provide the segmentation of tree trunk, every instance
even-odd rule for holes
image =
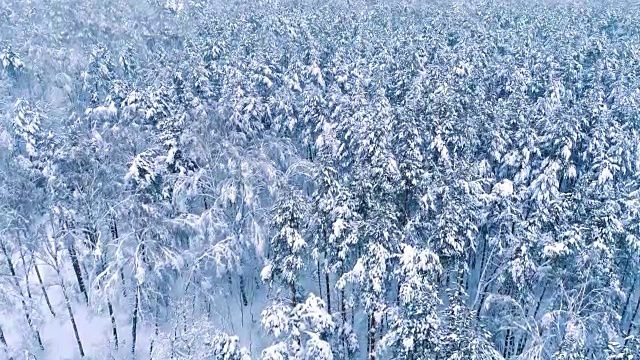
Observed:
[[[370,333],[371,335],[371,318],[372,317],[368,316],[367,321],[367,351],[368,355],[366,356],[370,356],[371,352],[371,338]]]
[[[633,313],[631,318],[630,319],[628,327],[626,333],[624,346],[628,346],[627,345],[629,338],[629,336],[633,328],[633,323],[640,307],[640,297],[639,297],[636,303],[636,305]]]
[[[76,250],[73,244],[69,244],[67,248],[72,261],[72,265],[79,287],[80,292],[83,294],[85,301],[88,305],[88,296],[84,282],[81,269],[78,258]]]
[[[370,347],[369,354],[369,360],[375,360],[375,356],[376,336],[375,338],[376,332],[376,327],[375,314],[372,314],[371,317],[369,335],[369,349]]]
[[[155,339],[157,339],[159,333],[158,316],[158,302],[156,301],[155,311],[155,315],[154,328],[155,326],[154,333],[154,337],[152,337],[150,343],[149,358],[152,359],[153,355],[154,343]]]
[[[16,237],[18,241],[19,251],[20,258],[23,266],[25,279],[25,284],[27,295],[30,300],[31,303],[33,299],[32,296],[30,289],[29,272],[29,268],[27,265],[25,258],[21,240],[20,235],[16,236]]]
[[[70,318],[79,351],[81,357],[85,356],[81,340],[79,336],[79,332],[77,326],[69,298],[67,294],[66,287],[63,279],[61,275],[58,270],[58,275],[60,279],[61,283],[62,291],[66,305]]]
[[[134,306],[132,318],[132,326],[131,330],[132,336],[132,343],[131,354],[135,357],[136,340],[137,336],[137,332],[138,312],[138,306],[139,298],[138,289],[136,289],[135,293],[134,302]]]
[[[628,306],[630,303],[631,298],[634,293],[637,279],[638,278],[634,277],[634,280],[629,292],[628,293],[627,298],[624,305],[622,309],[621,316],[621,321],[624,321],[625,316],[628,308]]]
[[[292,301],[292,305],[294,308],[297,304],[296,293],[296,288],[295,283],[292,282],[290,285],[291,295]]]
[[[124,275],[122,267],[121,269],[120,267],[119,272],[122,285],[122,289],[123,297],[127,298],[126,283]]]
[[[487,242],[485,238],[486,237],[482,237],[483,241],[483,248],[480,263],[479,272],[478,286],[476,290],[477,293],[477,291],[481,291],[480,286],[480,285],[482,278],[483,271],[485,264],[486,260]]]
[[[112,219],[110,227],[111,232],[114,243],[117,243],[119,238],[117,224],[115,220],[116,219]],[[121,278],[123,296],[127,298],[126,285],[125,279],[122,267],[120,267],[119,270],[120,280]]]
[[[241,275],[239,277],[239,281],[240,293],[243,306],[248,306],[248,300],[245,291],[244,286],[245,288],[244,277],[245,276]]]
[[[20,296],[21,303],[27,323],[30,328],[34,333],[34,335],[39,346],[44,351],[44,347],[38,330],[34,326],[26,302],[23,297],[17,275],[12,261],[5,246],[4,242],[0,240],[0,247],[2,250],[7,262],[11,276],[14,280],[14,284]]]
[[[507,328],[505,335],[504,341],[503,358],[507,359],[510,356],[511,350],[512,339],[513,335],[511,330]],[[507,291],[507,296],[511,296],[511,286],[508,286]]]
[[[67,249],[71,258],[74,271],[78,284],[80,291],[83,295],[87,304],[88,304],[88,296],[82,274],[82,271],[79,262],[76,249],[72,241],[67,244]],[[70,227],[66,220],[62,220],[62,225],[65,230],[70,231]]]
[[[328,272],[325,272],[325,285],[327,301],[327,310],[328,314],[331,314],[331,300],[330,281],[330,277]]]
[[[347,321],[347,315],[345,297],[345,292],[343,288],[341,291],[341,302],[340,307],[341,305],[341,310],[343,321],[345,324]]]
[[[317,273],[317,279],[319,292],[319,296],[322,300],[323,297],[322,292],[321,273],[319,259],[316,259]]]
[[[114,313],[112,304],[110,300],[107,300],[108,310],[112,325],[112,332],[114,339],[115,349],[118,349],[119,345],[116,320]]]
[[[468,293],[469,287],[469,279],[471,276],[473,259],[476,257],[471,254],[470,250],[466,261],[467,267],[467,271],[463,273],[463,280],[465,293],[469,294]]]
[[[518,345],[516,351],[516,355],[520,355],[523,352],[527,342],[528,338],[527,333],[523,334],[518,343]],[[536,305],[533,315],[533,320],[535,320],[541,307],[542,302],[547,289],[547,285],[545,285]]]
[[[4,333],[1,326],[0,327],[0,344],[7,348],[7,344],[6,339],[4,335]]]
[[[486,284],[481,288],[483,289],[478,289],[478,291],[482,291],[481,296],[476,314],[476,318],[479,319],[483,304],[486,298],[486,296],[488,289],[488,284]]]
[[[9,356],[9,352],[8,347],[4,333],[1,327],[0,328],[0,346],[4,347],[3,348],[3,351],[8,359],[9,360],[13,360],[13,358]]]
[[[54,311],[47,292],[43,282],[41,274],[37,265],[38,264],[34,264],[35,271],[39,282],[47,305],[52,315],[52,316],[56,317],[55,311]]]

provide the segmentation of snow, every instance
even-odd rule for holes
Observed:
[[[406,351],[410,351],[414,346],[414,341],[412,337],[407,337],[402,340],[402,344]]]
[[[342,232],[346,227],[346,226],[342,218],[339,218],[335,220],[333,224],[333,236],[337,238],[341,236]]]
[[[604,167],[601,171],[598,177],[598,184],[602,185],[607,182],[613,179],[613,175],[609,169],[608,167]]]
[[[545,256],[546,257],[551,258],[567,254],[569,250],[566,245],[562,243],[557,242],[550,245],[545,245],[543,252]]]
[[[261,271],[260,275],[262,280],[265,281],[267,281],[272,278],[273,266],[272,264],[266,264]]]
[[[492,190],[492,194],[496,195],[500,197],[508,197],[513,195],[514,190],[512,181],[511,181],[507,179],[504,179],[498,183],[495,184]]]

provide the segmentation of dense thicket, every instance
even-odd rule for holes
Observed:
[[[7,1],[0,11],[0,309],[0,358],[55,359],[63,347],[51,335],[52,323],[69,330],[76,356],[98,359],[523,359],[632,359],[640,353],[640,277],[638,270],[640,255],[640,10],[626,3],[469,1],[463,2],[262,0],[257,2],[56,0]],[[85,322],[93,317],[104,318],[101,331]]]

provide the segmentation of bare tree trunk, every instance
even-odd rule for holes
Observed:
[[[131,330],[132,334],[132,343],[131,354],[135,357],[135,353],[137,334],[138,313],[139,299],[139,289],[136,288],[134,302],[134,306],[132,318],[132,326]]]
[[[4,333],[1,326],[0,327],[0,344],[2,344],[6,349],[7,345],[6,338],[5,339]]]
[[[323,299],[322,290],[321,277],[321,273],[319,259],[316,259],[317,273],[317,278],[319,293],[319,297]]]
[[[341,302],[340,307],[342,315],[343,321],[345,324],[347,321],[347,315],[345,297],[345,293],[344,289],[341,289],[341,296],[340,298]]]
[[[114,338],[115,344],[115,348],[118,349],[119,345],[118,337],[116,320],[115,317],[112,304],[110,300],[107,300],[108,310],[110,317],[112,325],[112,333]]]
[[[154,342],[157,337],[158,333],[158,326],[157,321],[156,319],[155,326],[154,337],[151,337],[150,341],[149,354],[149,358],[152,359],[153,357]]]
[[[3,351],[8,359],[9,360],[13,360],[13,357],[10,357],[8,347],[4,333],[1,327],[0,328],[0,344],[3,348]]]
[[[484,268],[486,259],[487,243],[487,242],[484,236],[482,237],[483,241],[483,248],[480,263],[479,271],[480,277],[478,281],[478,287],[475,292],[480,291],[481,291],[480,286],[483,268]]]
[[[117,243],[119,239],[117,224],[115,220],[116,219],[112,219],[110,227],[111,232],[114,243]],[[126,285],[125,279],[122,267],[120,267],[119,270],[120,279],[122,284],[122,288],[123,296],[127,298]]]
[[[159,330],[158,318],[159,314],[158,305],[158,301],[156,297],[156,301],[154,315],[154,335],[151,339],[150,344],[149,356],[151,360],[152,359],[155,339],[157,339],[158,338]],[[185,332],[186,330],[186,320],[185,322]],[[195,304],[195,298],[193,303]]]
[[[55,311],[54,311],[49,297],[43,282],[41,274],[37,265],[38,264],[34,264],[35,271],[39,282],[47,305],[51,313],[55,318],[56,316]]]
[[[375,360],[375,356],[376,336],[375,338],[376,332],[376,327],[375,314],[372,313],[371,316],[369,334],[369,348],[370,346],[369,355],[369,360]]]
[[[354,328],[355,328],[355,311],[352,306],[351,309],[351,318],[350,316],[351,323],[351,327]]]
[[[61,275],[58,270],[58,275],[60,279],[61,283],[62,291],[67,309],[69,314],[74,333],[81,358],[85,356],[82,344],[77,326],[69,298],[67,294],[66,285],[65,287],[64,281]]]
[[[69,253],[72,262],[72,266],[77,280],[80,291],[83,295],[87,304],[88,304],[88,296],[83,278],[82,273],[77,254],[74,244],[71,242],[67,244],[67,249]],[[63,220],[62,224],[65,230],[70,231],[67,222]]]
[[[171,339],[171,359],[175,359],[176,354],[175,353],[175,343],[177,339],[177,331],[174,327],[173,335]]]
[[[122,291],[123,295],[126,299],[127,296],[126,285],[124,274],[122,268],[120,268],[119,271],[121,281],[122,285]]]
[[[486,298],[487,293],[489,285],[490,284],[486,284],[481,288],[483,289],[478,289],[478,291],[482,291],[481,296],[476,314],[476,318],[479,319],[481,313],[482,307]]]
[[[370,337],[371,331],[371,316],[368,315],[367,322],[367,351],[368,355],[366,356],[370,356],[371,352],[371,335]]]
[[[628,306],[630,303],[631,298],[634,293],[637,279],[638,278],[634,277],[634,280],[629,292],[628,291],[627,299],[626,299],[624,307],[622,308],[621,317],[621,321],[624,321],[624,318],[626,314],[628,307]]]
[[[545,283],[542,293],[541,293],[536,305],[533,315],[533,319],[535,320],[541,307],[541,305],[547,290],[547,286]],[[523,352],[526,345],[528,338],[528,337],[527,333],[523,334],[519,341],[516,351],[515,355],[519,355]]]
[[[512,329],[507,329],[504,340],[504,343],[503,356],[506,360],[511,354],[511,349],[513,341],[513,334],[511,330]],[[507,296],[511,296],[511,286],[508,286],[507,291]]]
[[[27,265],[25,258],[21,240],[20,235],[16,236],[18,242],[20,258],[23,266],[25,279],[25,285],[27,293],[27,295],[30,300],[30,302],[33,300],[31,292],[29,282],[30,284],[29,277],[29,268]]]
[[[630,319],[628,327],[626,333],[626,337],[624,345],[626,346],[628,342],[629,338],[629,336],[633,328],[633,324],[636,316],[640,307],[640,297],[639,297],[636,303],[636,305],[633,313],[631,318]]]
[[[331,300],[330,281],[330,277],[328,272],[325,272],[325,283],[327,302],[327,310],[328,314],[331,314]]]
[[[80,292],[82,293],[86,303],[88,304],[88,296],[84,282],[81,269],[78,258],[76,250],[73,244],[69,244],[67,248],[72,262],[72,266],[78,283]]]
[[[239,281],[240,293],[243,306],[248,306],[248,300],[245,291],[244,286],[245,288],[244,276],[242,275],[239,276]]]
[[[117,327],[116,319],[115,316],[112,303],[110,300],[109,294],[107,292],[106,298],[107,306],[112,326],[112,333],[114,340],[115,348],[118,349],[119,345]],[[105,271],[106,267],[106,263],[105,256],[103,255],[101,260],[101,264],[102,268],[101,271]]]
[[[296,289],[295,283],[291,283],[290,285],[292,301],[292,305],[294,308],[297,304]]]
[[[28,307],[24,299],[15,269],[15,268],[4,243],[1,239],[0,241],[0,247],[2,250],[7,262],[9,268],[10,274],[14,280],[14,284],[16,287],[16,289],[20,295],[20,298],[26,320],[28,325],[33,332],[37,342],[40,348],[44,351],[44,348],[39,332],[35,327],[29,313]]]

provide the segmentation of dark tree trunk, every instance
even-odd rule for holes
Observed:
[[[121,280],[123,297],[127,298],[126,283],[124,275],[122,267],[121,269],[120,267],[119,272],[120,278]]]
[[[156,301],[155,315],[154,328],[154,337],[151,339],[150,344],[149,356],[151,360],[153,356],[154,343],[155,339],[157,339],[159,333],[158,316],[158,302]]]
[[[633,324],[636,316],[640,307],[640,297],[639,297],[636,303],[636,305],[633,313],[630,319],[628,327],[626,333],[626,337],[624,345],[626,346],[628,342],[629,338],[629,336],[633,328]]]
[[[317,279],[319,292],[319,296],[322,300],[323,296],[322,292],[323,292],[321,280],[321,273],[319,259],[316,260],[317,274]]]
[[[58,272],[59,277],[61,282],[62,291],[72,326],[77,344],[81,358],[85,356],[82,344],[77,326],[70,302],[64,282],[60,273]]]
[[[375,338],[376,332],[376,327],[375,314],[372,314],[371,317],[370,321],[369,340],[369,360],[375,360],[375,356],[376,336]]]
[[[636,282],[637,278],[635,277],[634,276],[634,280],[629,292],[628,293],[627,298],[624,305],[622,309],[621,316],[621,321],[625,321],[624,320],[632,295],[634,294]]]
[[[291,295],[292,305],[294,308],[297,304],[296,293],[296,288],[295,283],[291,283],[290,285]]]
[[[118,349],[119,345],[116,320],[114,313],[112,304],[110,300],[107,300],[108,310],[112,325],[112,332],[114,339],[115,348]]]
[[[112,326],[112,333],[114,340],[115,349],[118,349],[119,345],[117,329],[117,325],[112,303],[110,300],[109,295],[107,295],[107,306]],[[105,271],[106,269],[106,260],[104,255],[103,254],[101,261],[101,267],[102,267],[101,271]]]
[[[134,302],[134,306],[132,318],[132,329],[131,327],[132,341],[131,353],[134,357],[135,355],[136,346],[137,332],[138,314],[139,298],[138,289],[136,289],[135,293]]]
[[[507,359],[510,355],[511,349],[512,339],[513,335],[511,330],[507,328],[505,335],[504,341],[503,358]],[[508,286],[507,291],[507,296],[511,295],[511,286]]]
[[[13,360],[13,358],[9,356],[9,352],[8,347],[4,333],[1,327],[0,328],[0,346],[2,346],[3,350],[3,351],[8,359],[9,360]]]
[[[245,288],[244,276],[242,275],[239,276],[239,281],[240,293],[243,306],[248,306],[248,300],[246,295]]]
[[[33,299],[32,296],[30,289],[29,272],[29,266],[27,266],[27,263],[25,259],[24,253],[20,236],[18,234],[17,239],[18,239],[19,253],[22,264],[24,270],[25,282],[25,286],[28,297],[31,303]]]
[[[80,292],[83,294],[86,303],[88,304],[88,296],[82,274],[82,272],[76,250],[73,242],[67,243],[67,249],[69,253],[72,262],[72,266],[77,280]],[[70,227],[67,221],[62,220],[62,225],[65,230],[70,231]]]
[[[68,244],[68,251],[72,262],[72,266],[78,283],[80,292],[83,294],[85,301],[88,305],[88,296],[84,282],[81,269],[78,258],[76,250],[73,244]]]
[[[6,339],[3,331],[1,326],[0,329],[0,344],[7,348],[7,344]]]
[[[484,301],[485,301],[488,289],[488,284],[486,284],[481,288],[483,289],[478,289],[478,291],[481,291],[481,295],[478,307],[476,314],[476,318],[479,319]]]
[[[545,285],[541,294],[540,295],[535,308],[533,315],[533,316],[534,321],[537,317],[543,300],[547,290],[547,285]],[[518,343],[516,355],[520,355],[523,352],[527,342],[528,338],[527,334],[523,334]]]
[[[345,293],[344,289],[341,290],[341,294],[340,301],[341,299],[341,304],[340,304],[343,321],[345,324],[347,321],[347,315],[345,297]]]
[[[325,272],[325,285],[327,301],[327,311],[330,315],[331,313],[331,300],[330,281],[330,277],[328,272]]]
[[[47,305],[51,313],[54,317],[56,316],[55,311],[54,311],[47,292],[43,282],[41,274],[37,265],[38,264],[34,264],[35,271],[39,282]]]

